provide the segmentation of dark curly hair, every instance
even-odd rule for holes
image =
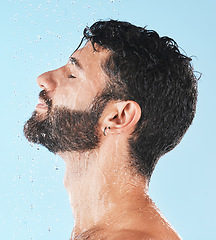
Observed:
[[[141,118],[137,124],[135,130],[129,139],[129,151],[131,158],[131,165],[136,168],[138,172],[146,176],[149,181],[157,162],[160,157],[175,147],[180,141],[191,124],[195,114],[197,98],[197,79],[193,71],[190,58],[181,53],[176,42],[172,39],[168,37],[160,37],[157,32],[133,25],[127,22],[110,20],[108,21],[99,21],[95,23],[89,28],[85,28],[84,33],[84,38],[91,42],[95,50],[95,43],[110,51],[110,55],[103,66],[103,68],[110,80],[110,94],[106,95],[112,100],[131,100],[135,101],[140,105],[142,113]]]

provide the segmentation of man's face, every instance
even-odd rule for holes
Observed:
[[[99,143],[99,135],[97,131],[98,127],[98,121],[106,103],[101,95],[106,84],[105,75],[102,70],[101,65],[108,55],[108,51],[100,49],[98,51],[94,51],[92,45],[88,42],[84,47],[73,54],[66,65],[56,70],[47,72],[38,77],[38,84],[44,90],[39,94],[39,102],[32,116],[27,122],[24,127],[24,132],[26,137],[30,142],[42,144],[54,153],[66,151],[85,151],[97,147]],[[99,101],[98,99],[102,99],[104,101]]]

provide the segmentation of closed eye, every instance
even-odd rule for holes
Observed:
[[[71,75],[69,75],[68,78],[77,78],[75,76]]]

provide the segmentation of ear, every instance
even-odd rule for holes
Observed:
[[[130,130],[134,129],[134,128],[136,124],[139,120],[141,116],[141,109],[138,103],[135,102],[131,100],[126,101],[110,102],[104,112],[101,124],[102,132],[106,127],[106,134],[111,133],[119,133]]]

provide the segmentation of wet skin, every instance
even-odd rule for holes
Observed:
[[[129,166],[130,160],[127,149],[127,142],[128,138],[133,131],[140,118],[141,112],[139,105],[132,101],[111,101],[105,108],[100,118],[98,130],[100,134],[100,145],[94,150],[83,152],[59,152],[58,154],[64,159],[66,166],[66,170],[64,180],[64,184],[68,194],[75,221],[71,239],[119,240],[124,239],[132,240],[136,239],[161,240],[179,240],[180,238],[176,232],[162,215],[148,195],[148,181],[144,176],[140,176],[136,171]],[[90,108],[93,100],[96,95],[100,93],[105,86],[107,77],[100,66],[109,54],[109,52],[98,47],[96,52],[93,49],[91,43],[87,43],[85,47],[75,52],[66,65],[56,70],[45,73],[38,77],[38,83],[41,88],[46,91],[48,95],[52,100],[52,108],[56,106],[65,106],[72,110],[84,110]],[[39,118],[45,118],[48,110],[45,102],[40,100],[36,108]],[[106,129],[106,137],[103,133],[105,127],[111,127]]]

